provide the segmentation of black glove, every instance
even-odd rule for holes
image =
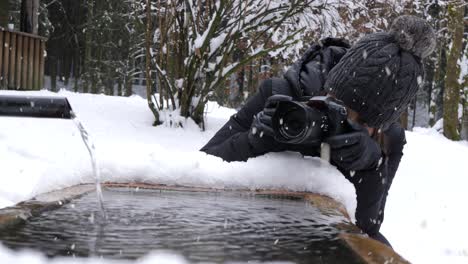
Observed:
[[[331,160],[339,167],[345,170],[352,170],[352,171],[369,169],[377,167],[382,156],[381,149],[378,143],[370,137],[366,129],[350,121],[351,126],[356,130],[353,132],[330,137],[325,141],[331,146]]]
[[[275,144],[277,140],[274,140],[274,132],[272,126],[272,118],[276,110],[277,104],[281,101],[290,101],[293,99],[289,96],[281,95],[273,95],[267,99],[264,109],[254,116],[249,133],[248,137],[251,144],[255,147],[265,148],[267,144],[268,145]]]

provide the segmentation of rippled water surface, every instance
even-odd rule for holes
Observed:
[[[207,261],[211,262],[250,261],[290,261],[298,263],[359,263],[351,252],[337,238],[337,230],[329,225],[345,220],[340,218],[325,216],[304,200],[285,199],[254,196],[236,192],[218,193],[204,193],[196,192],[131,190],[126,188],[104,190],[105,203],[108,219],[105,223],[100,223],[96,195],[88,194],[57,210],[44,213],[39,217],[34,218],[18,228],[0,232],[0,240],[7,246],[13,248],[33,248],[41,251],[50,256],[102,256],[106,258],[136,259],[153,250],[170,250],[182,255],[192,262]]]

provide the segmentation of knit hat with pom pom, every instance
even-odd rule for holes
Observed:
[[[414,97],[418,88],[423,82],[424,71],[422,61],[426,57],[431,54],[435,47],[435,34],[431,26],[424,20],[414,16],[400,16],[393,23],[389,32],[369,34],[359,40],[330,72],[326,81],[324,88],[327,92],[344,102],[346,106],[359,113],[360,119],[369,126],[384,129],[389,125],[396,121]]]

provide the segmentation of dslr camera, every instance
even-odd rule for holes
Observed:
[[[279,142],[293,144],[319,144],[328,137],[349,132],[351,128],[347,120],[347,110],[341,101],[329,96],[316,96],[314,97],[303,97],[296,101],[291,100],[287,101],[279,101],[276,106],[276,109],[272,117],[272,125],[275,139]]]

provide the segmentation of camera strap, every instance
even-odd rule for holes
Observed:
[[[320,158],[325,161],[330,162],[331,146],[327,143],[322,142],[320,148]]]

